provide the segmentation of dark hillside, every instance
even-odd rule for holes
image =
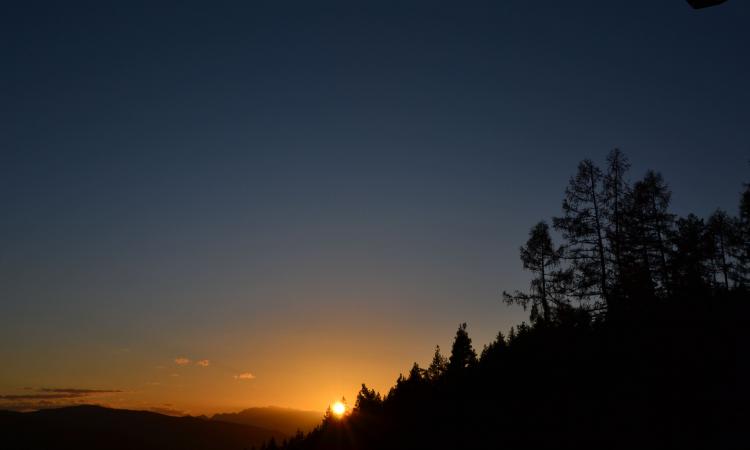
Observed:
[[[0,413],[0,434],[2,438],[2,448],[10,450],[35,449],[66,449],[87,450],[102,449],[125,450],[159,450],[170,449],[193,450],[241,450],[271,439],[282,439],[282,433],[257,427],[213,421],[190,417],[172,417],[150,412],[112,409],[86,405],[26,413],[4,412]]]
[[[747,356],[750,301],[750,187],[744,188],[737,217],[718,210],[705,221],[695,216],[679,217],[669,211],[671,193],[660,174],[650,171],[632,185],[626,176],[630,165],[620,150],[612,151],[603,170],[588,160],[581,162],[564,194],[561,217],[534,225],[519,252],[523,266],[532,274],[528,292],[503,293],[505,302],[522,305],[530,311],[529,323],[522,323],[486,346],[477,356],[464,323],[458,328],[449,359],[444,358],[437,349],[430,367],[423,369],[416,365],[384,396],[363,386],[352,414],[339,420],[330,414],[315,431],[287,442],[286,449],[522,449],[747,448],[747,440],[742,431],[748,421]],[[561,245],[553,242],[551,227],[562,239]]]

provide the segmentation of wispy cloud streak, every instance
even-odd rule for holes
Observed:
[[[234,376],[234,379],[239,380],[251,380],[256,378],[255,375],[249,372],[245,372]]]

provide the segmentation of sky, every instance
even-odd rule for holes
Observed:
[[[586,157],[602,163],[608,151],[618,146],[631,158],[633,180],[650,168],[661,171],[673,190],[673,211],[706,215],[719,207],[735,213],[742,183],[750,180],[750,25],[750,3],[737,0],[696,12],[683,1],[380,1],[364,2],[4,2],[0,8],[0,202],[0,408],[24,409],[84,402],[200,415],[269,404],[321,411],[342,396],[352,400],[362,382],[385,392],[413,362],[429,363],[435,344],[448,351],[458,323],[466,322],[477,349],[527,316],[522,310],[502,304],[500,292],[528,287],[517,253],[533,223],[559,214],[563,191],[578,162]]]

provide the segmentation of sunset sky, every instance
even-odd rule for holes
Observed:
[[[619,146],[633,161],[632,178],[652,167],[661,171],[673,190],[673,211],[706,215],[719,206],[734,213],[742,183],[750,180],[750,2],[733,0],[719,7],[694,12],[684,1],[550,1],[506,0],[466,2],[418,1],[329,2],[119,2],[17,2],[0,5],[0,321],[0,408],[24,409],[83,402],[197,415],[271,404],[320,411],[343,395],[352,400],[362,381],[384,392],[416,361],[425,365],[437,343],[447,352],[457,325],[466,321],[477,349],[527,316],[523,311],[503,305],[499,292],[527,287],[517,253],[533,223],[559,213],[565,184],[583,157],[602,162],[608,150]]]

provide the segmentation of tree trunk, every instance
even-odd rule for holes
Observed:
[[[592,172],[590,179],[591,183],[591,193],[594,210],[594,215],[597,238],[597,244],[599,257],[600,271],[600,284],[601,296],[607,302],[606,264],[600,218],[600,214],[598,204],[596,197],[596,189],[594,177]]]

